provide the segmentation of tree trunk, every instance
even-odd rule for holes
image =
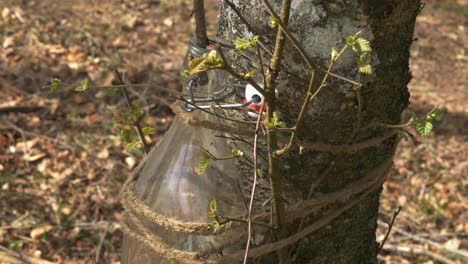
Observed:
[[[295,0],[292,4],[289,25],[290,30],[313,59],[324,68],[329,64],[331,47],[341,48],[345,45],[347,37],[361,31],[361,36],[371,41],[373,74],[359,79],[365,86],[361,88],[362,100],[361,127],[373,122],[396,124],[400,121],[400,115],[408,104],[409,95],[407,85],[411,78],[408,63],[415,19],[420,9],[420,0]],[[313,194],[326,193],[338,190],[362,177],[392,155],[398,140],[396,136],[384,141],[381,145],[349,154],[340,155],[297,148],[281,158],[281,169],[282,185],[288,197],[295,195],[297,199],[306,199],[311,185],[323,178]],[[369,195],[329,224],[301,241],[295,247],[295,263],[377,263],[375,234],[380,191]],[[331,77],[327,86],[312,103],[306,114],[304,126],[299,136],[300,142],[318,142],[337,145],[346,143],[358,123],[358,100],[351,84]],[[255,35],[260,35],[268,47],[273,50],[276,31],[269,26],[270,15],[261,0],[220,1],[219,36],[229,41],[245,36],[249,31]],[[302,104],[310,73],[300,55],[288,40],[282,68],[277,83],[278,112],[280,117],[289,127],[293,126]],[[356,55],[350,50],[341,58],[333,72],[351,79],[357,79]],[[251,70],[253,64],[259,72],[258,61],[248,61],[238,51],[226,53],[233,65],[240,69]],[[356,135],[360,141],[380,136],[385,132],[381,129],[366,129]],[[272,4],[279,14],[280,0],[274,0]],[[291,226],[289,232],[295,233],[297,226]]]

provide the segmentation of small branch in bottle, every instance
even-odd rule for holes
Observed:
[[[236,158],[236,156],[219,157],[218,157],[212,153],[204,147],[200,145],[200,148],[208,154],[212,159],[216,161],[217,160],[227,160]]]
[[[245,139],[237,136],[231,136],[219,135],[215,135],[215,137],[221,138],[234,140],[236,141],[240,141],[244,143],[249,145],[249,146],[253,147],[253,144]]]

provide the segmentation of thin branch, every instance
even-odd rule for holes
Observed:
[[[388,225],[388,229],[380,245],[377,250],[377,255],[381,251],[385,244],[391,231],[395,221],[402,208],[400,205],[396,211],[395,211],[391,220],[389,224]]]
[[[246,248],[243,263],[246,264],[248,259],[248,255],[252,238],[253,229],[252,222],[252,214],[255,195],[256,188],[257,184],[257,153],[258,135],[263,111],[262,110],[264,106],[265,102],[265,98],[263,98],[259,112],[255,130],[254,140],[253,155],[253,166],[254,176],[252,190],[248,210],[248,214],[247,218],[248,224],[248,234]]]
[[[302,106],[298,117],[294,126],[294,129],[291,134],[289,143],[285,147],[281,149],[276,151],[276,155],[280,156],[285,154],[290,151],[295,144],[298,132],[302,125],[304,116],[307,111],[312,100],[316,98],[322,89],[326,86],[329,75],[327,72],[324,77],[320,85],[316,91],[312,94],[313,87],[315,86],[317,75],[315,70],[313,70],[308,89],[307,90],[307,94]],[[328,68],[328,72],[331,71],[336,62],[347,49],[349,45],[345,45],[334,59],[333,57]]]
[[[202,48],[206,48],[208,44],[208,39],[206,29],[205,15],[204,4],[204,0],[194,0],[194,9],[193,11],[195,16],[196,30],[196,35],[197,45]]]
[[[276,223],[279,229],[279,239],[287,236],[286,218],[285,209],[282,192],[282,188],[280,170],[280,162],[279,157],[276,153],[278,145],[277,131],[273,130],[267,132],[268,155],[270,187],[273,201],[272,205]],[[265,98],[267,105],[267,122],[273,118],[276,110],[276,105],[275,82],[279,72],[286,42],[286,39],[284,35],[285,32],[278,28],[276,38],[274,52],[270,62],[269,72],[266,79],[266,94]],[[281,17],[277,19],[284,25],[288,25],[289,14],[291,7],[291,0],[283,0],[281,7]],[[277,251],[279,259],[279,263],[284,264],[292,263],[289,256],[288,247],[284,248],[281,248]]]
[[[259,46],[260,45],[256,45],[256,49],[259,59],[261,73],[263,81],[263,88],[266,89],[267,89],[266,82],[266,73],[264,69],[263,61],[261,53]]]
[[[150,149],[140,124],[140,120],[139,120],[135,122],[134,127],[138,134],[143,145],[144,150],[147,156],[148,154]],[[120,87],[120,89],[126,101],[127,105],[129,108],[133,108],[134,106],[132,103],[127,91],[126,87]],[[127,83],[121,75],[117,68],[116,70],[115,68],[115,72],[121,84],[126,84],[130,86],[131,88],[131,84]]]

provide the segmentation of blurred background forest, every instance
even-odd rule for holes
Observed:
[[[68,83],[78,83],[85,78],[95,85],[110,85],[117,80],[113,69],[123,71],[132,83],[153,83],[155,87],[177,90],[179,69],[193,28],[192,1],[186,0],[30,0],[1,0],[0,8],[0,263],[42,263],[46,261],[62,263],[118,263],[122,236],[120,225],[123,216],[119,194],[122,184],[144,154],[127,152],[112,116],[112,108],[126,105],[122,96],[109,96],[105,90],[92,90],[78,94],[71,89],[62,89],[54,93],[42,87],[49,84],[51,77],[55,76]],[[385,184],[382,198],[381,221],[388,221],[399,204],[403,207],[387,243],[396,248],[380,255],[388,263],[467,263],[450,251],[468,250],[468,179],[467,138],[468,134],[467,39],[468,6],[465,0],[425,0],[426,4],[417,21],[410,63],[414,78],[409,85],[411,103],[402,119],[406,119],[414,112],[422,116],[437,105],[446,112],[445,120],[438,124],[428,140],[419,138],[419,145],[404,141],[400,144],[394,166]],[[156,135],[147,138],[152,145],[162,136],[172,121],[173,114],[168,106],[173,100],[165,93],[149,87],[130,90],[130,97],[147,112],[144,123],[156,128]],[[205,1],[210,33],[214,35],[217,12],[216,0]],[[376,238],[381,241],[387,225],[381,224]],[[415,253],[401,253],[406,249],[417,249]],[[438,260],[429,253],[445,256]]]

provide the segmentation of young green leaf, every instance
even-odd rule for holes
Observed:
[[[372,51],[369,41],[363,38],[357,38],[353,47],[355,47],[360,52],[364,53]]]
[[[359,58],[358,63],[359,72],[363,74],[369,75],[372,74],[372,67],[370,63],[370,54],[368,53],[362,53]]]
[[[427,121],[420,121],[416,123],[416,129],[418,132],[422,137],[426,137],[429,135],[433,128],[433,124],[431,122]]]
[[[144,111],[137,106],[136,105],[132,105],[132,109],[131,107],[130,112],[134,125],[137,122],[144,113]]]
[[[331,60],[334,61],[337,59],[338,55],[339,54],[337,49],[333,47],[331,53]]]
[[[114,87],[107,89],[106,92],[109,96],[113,96],[117,95],[117,94],[119,90],[118,88]]]
[[[76,87],[75,86],[75,91],[82,92],[84,92],[88,90],[89,88],[88,83],[88,79],[83,79],[85,80],[81,81],[80,85]]]
[[[279,22],[278,21],[274,16],[270,16],[269,24],[271,28],[275,28],[277,27]]]
[[[256,72],[254,71],[251,71],[247,72],[247,73],[243,75],[244,79],[249,79],[255,76]]]
[[[200,69],[204,67],[204,62],[208,54],[205,54],[200,57],[198,57],[194,58],[189,61],[188,65],[190,69],[189,73],[190,71],[191,75],[193,71],[197,69]]]
[[[137,150],[143,146],[142,142],[141,141],[141,140],[134,138],[131,142],[127,144],[127,151],[131,153],[133,153],[137,151]]]
[[[275,113],[274,111],[273,116],[270,121],[267,122],[266,125],[269,128],[282,128],[286,127],[286,124],[284,122],[280,121],[278,115],[276,111]]]
[[[224,66],[224,62],[222,59],[218,59],[216,50],[209,51],[211,52],[200,57],[190,60],[188,65],[189,65],[190,70],[188,71],[189,70],[184,71],[184,76],[190,76],[190,75],[209,70],[209,69],[222,67]]]
[[[354,47],[354,46],[356,42],[356,37],[354,36],[349,36],[347,39],[347,45],[353,47]]]
[[[191,76],[191,72],[188,70],[184,70],[183,72],[183,76],[186,77],[187,77]]]
[[[51,82],[50,91],[53,92],[54,92],[59,89],[62,82],[59,78],[53,77],[52,79],[51,77]]]
[[[210,224],[210,225],[215,233],[220,227],[220,223],[219,222],[215,220],[216,221],[212,221]]]
[[[201,173],[202,175],[210,163],[214,160],[215,160],[215,157],[210,153],[206,150],[202,148],[202,157],[199,163],[200,170],[199,168],[200,175]]]
[[[414,112],[413,114],[412,112],[412,115],[409,121],[408,122],[409,124],[413,124],[417,123],[421,121]]]
[[[436,108],[430,112],[427,116],[427,117],[428,120],[432,120],[438,122],[442,120],[444,116],[444,112],[441,110],[437,108]]]
[[[151,135],[156,133],[156,129],[153,129],[155,128],[148,126],[146,126],[142,128],[142,131],[144,135]]]
[[[122,137],[127,144],[132,142],[133,140],[132,134],[130,129],[123,129],[121,133]]]
[[[249,48],[250,47],[256,47],[259,36],[254,36],[253,37],[249,39],[245,38],[237,38],[234,43],[236,51],[237,50],[245,50]]]
[[[242,157],[244,154],[242,150],[238,149],[231,149],[230,152],[233,156],[238,157]]]
[[[216,219],[217,213],[217,204],[216,200],[212,200],[210,203],[210,207],[209,210],[210,208],[209,214],[208,214],[210,218],[212,218]]]
[[[265,173],[263,169],[259,168],[257,170],[258,176],[259,174],[259,177],[263,178],[265,175]]]

